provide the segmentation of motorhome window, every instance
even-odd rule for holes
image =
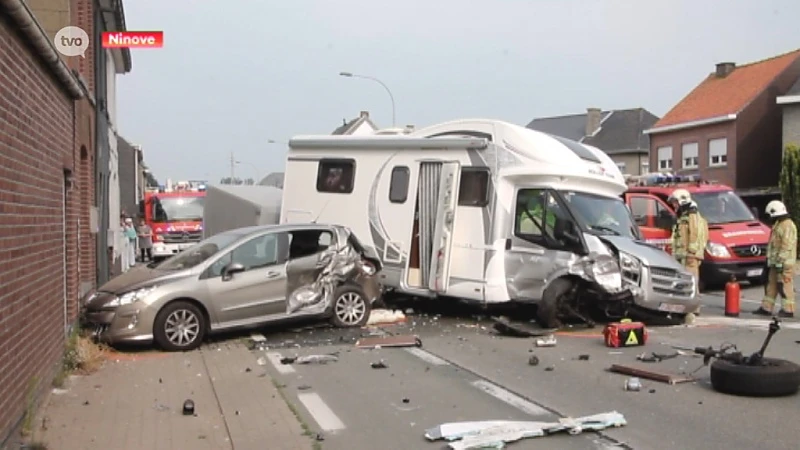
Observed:
[[[586,231],[595,233],[617,235],[635,239],[638,238],[638,229],[631,218],[631,212],[619,197],[607,197],[583,192],[569,191],[560,191],[574,215]]]
[[[484,207],[488,204],[489,170],[481,168],[463,168],[461,174],[458,201],[458,206],[463,206]]]
[[[348,194],[353,191],[355,170],[355,162],[351,160],[323,160],[319,162],[317,182],[317,192]]]
[[[537,189],[521,189],[517,196],[517,203],[515,215],[515,226],[514,231],[515,235],[524,239],[537,238],[541,238],[544,234],[552,237],[557,218],[568,219],[568,218],[555,198],[551,193],[545,190]]]
[[[408,167],[404,166],[395,166],[392,171],[389,192],[389,200],[393,203],[403,203],[407,200],[408,194],[410,171]]]
[[[755,221],[756,220],[751,211],[741,199],[733,191],[719,191],[715,192],[694,193],[692,197],[697,204],[700,214],[706,219],[709,224],[719,224],[745,222]]]

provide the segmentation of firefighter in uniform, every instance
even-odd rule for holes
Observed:
[[[696,202],[692,201],[691,195],[686,189],[676,189],[669,198],[670,202],[675,205],[678,217],[672,233],[672,253],[679,263],[683,266],[699,280],[699,269],[703,259],[708,236],[708,230],[707,223],[698,211]]]
[[[752,314],[768,316],[773,315],[773,310],[778,294],[782,294],[784,299],[781,310],[777,313],[779,317],[794,318],[795,296],[793,283],[794,271],[794,266],[797,259],[797,229],[796,225],[789,216],[785,204],[780,201],[774,200],[767,205],[766,212],[774,222],[769,240],[767,253],[768,279],[764,297],[761,306]]]

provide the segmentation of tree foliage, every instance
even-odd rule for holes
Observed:
[[[786,205],[791,217],[795,224],[800,225],[800,146],[792,144],[788,144],[784,150],[779,182],[783,201]],[[798,246],[800,251],[800,243]]]

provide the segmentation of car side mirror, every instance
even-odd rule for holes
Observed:
[[[223,268],[222,273],[222,280],[225,281],[232,279],[234,274],[244,272],[246,268],[242,264],[234,262],[228,265]]]

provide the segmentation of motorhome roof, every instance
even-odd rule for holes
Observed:
[[[416,138],[406,135],[366,135],[362,136],[342,135],[309,135],[293,137],[289,142],[290,149],[336,149],[359,150],[393,150],[416,149],[445,150],[484,150],[488,145],[488,139],[465,138],[464,137],[444,139]]]

